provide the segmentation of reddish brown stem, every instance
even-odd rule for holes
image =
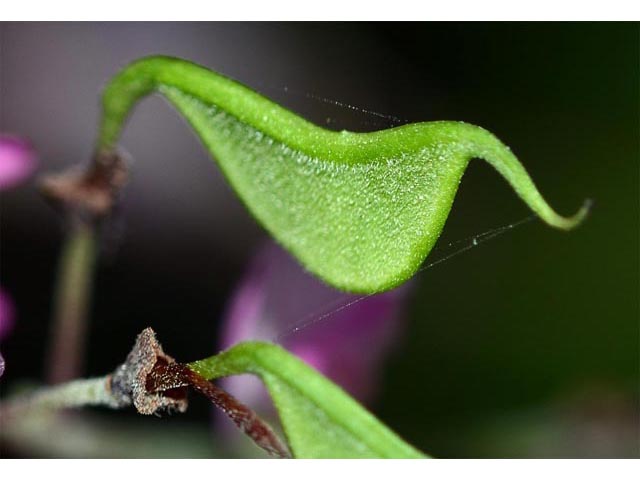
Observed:
[[[147,377],[146,388],[149,393],[164,391],[172,391],[179,387],[190,386],[208,398],[212,403],[226,414],[236,425],[242,431],[247,435],[261,448],[271,455],[282,458],[290,458],[291,454],[286,446],[266,422],[259,417],[256,413],[233,396],[189,368],[184,364],[172,363],[167,365],[157,364]]]

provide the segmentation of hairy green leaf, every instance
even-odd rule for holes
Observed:
[[[579,224],[588,212],[586,206],[571,218],[561,217],[549,207],[516,157],[494,136],[482,128],[459,122],[418,123],[370,133],[335,132],[316,126],[246,87],[217,73],[183,60],[165,57],[151,57],[136,62],[126,68],[109,83],[103,95],[103,114],[98,150],[111,150],[115,147],[124,122],[135,103],[150,92],[158,92],[168,99],[189,122],[248,208],[264,227],[308,269],[335,287],[355,292],[370,293],[390,289],[408,279],[419,267],[434,245],[445,223],[461,178],[469,161],[476,157],[485,159],[506,179],[520,197],[549,225],[566,230]]]
[[[208,379],[247,373],[258,375],[268,389],[276,406],[292,452],[296,458],[424,458],[424,455],[403,441],[341,389],[326,378],[293,355],[276,345],[260,342],[248,342],[239,344],[220,354],[207,359],[191,363],[189,367]]]

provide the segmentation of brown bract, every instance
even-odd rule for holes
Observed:
[[[122,156],[114,152],[99,152],[94,157],[89,167],[85,169],[74,168],[62,173],[45,175],[40,182],[42,194],[56,205],[75,212],[82,216],[92,220],[103,218],[111,213],[119,192],[126,182],[128,177],[128,168]]]
[[[187,388],[182,384],[178,384],[173,388],[160,392],[151,392],[147,390],[148,377],[155,368],[159,368],[176,363],[173,358],[165,354],[155,336],[155,332],[150,328],[146,328],[138,336],[135,344],[124,363],[117,368],[111,376],[108,384],[111,394],[122,407],[133,404],[139,413],[148,415],[155,414],[165,411],[175,411],[182,412],[186,411],[188,405],[187,396]]]

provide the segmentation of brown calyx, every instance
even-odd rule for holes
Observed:
[[[96,153],[89,167],[83,169],[73,168],[62,173],[45,175],[40,181],[40,189],[43,195],[55,205],[74,212],[86,219],[95,220],[103,218],[110,214],[115,204],[118,194],[128,179],[128,167],[122,156],[117,153],[109,151]]]
[[[107,388],[119,408],[133,404],[140,414],[157,414],[163,411],[172,411],[185,412],[187,407],[187,388],[191,387],[206,397],[235,423],[237,427],[247,435],[260,447],[273,456],[289,459],[291,455],[287,446],[264,420],[252,410],[230,394],[189,368],[186,364],[178,363],[163,351],[152,329],[148,327],[138,335],[135,344],[125,362],[107,379]]]
[[[111,376],[108,385],[112,395],[121,406],[125,406],[133,404],[139,413],[148,415],[166,411],[175,411],[182,412],[186,411],[188,405],[186,384],[175,383],[176,385],[162,391],[153,391],[147,388],[150,378],[150,374],[156,369],[162,369],[168,365],[175,364],[175,360],[164,352],[156,338],[155,333],[151,328],[146,328],[138,336],[135,344],[124,363],[117,368]]]

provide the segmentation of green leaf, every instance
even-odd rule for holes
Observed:
[[[309,270],[337,288],[354,292],[371,293],[389,289],[407,280],[419,267],[434,245],[442,230],[460,181],[470,159],[477,157],[485,159],[503,176],[521,198],[549,225],[568,231],[582,221],[588,210],[586,205],[572,218],[561,217],[549,207],[516,157],[494,136],[482,128],[459,122],[418,123],[370,133],[358,133],[329,131],[309,122],[242,85],[219,74],[183,60],[164,57],[150,57],[129,65],[109,83],[103,95],[103,115],[98,146],[100,150],[114,150],[124,122],[135,103],[150,92],[158,92],[168,99],[189,122],[248,208],[263,226]]]
[[[261,342],[248,342],[238,344],[225,352],[207,359],[191,363],[189,367],[210,380],[225,376],[249,373],[259,376],[268,389],[276,406],[292,452],[296,458],[425,458],[423,454],[407,444],[380,422],[340,388],[296,357],[278,346]]]

